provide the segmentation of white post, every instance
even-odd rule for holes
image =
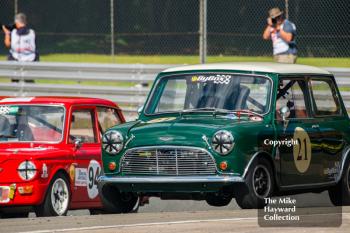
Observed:
[[[285,13],[286,19],[289,19],[289,0],[285,0]]]
[[[207,0],[199,0],[200,2],[199,6],[200,5],[199,29],[199,49],[200,63],[206,63],[207,51]]]
[[[114,60],[115,50],[115,46],[114,41],[115,37],[114,32],[114,0],[110,0],[110,26],[111,42],[111,55],[113,58]]]
[[[18,12],[18,0],[14,0],[14,14],[15,16]]]

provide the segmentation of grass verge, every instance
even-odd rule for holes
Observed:
[[[135,63],[148,64],[194,64],[199,63],[199,56],[187,56],[153,55],[144,55],[140,56],[132,55],[117,55],[113,57],[108,55],[88,54],[50,54],[48,55],[41,55],[41,61],[50,62],[70,62],[103,63],[116,63],[131,64]],[[342,58],[299,57],[297,61],[298,64],[303,64],[315,66],[326,67],[350,67],[350,58],[346,57]],[[208,63],[221,62],[241,62],[248,61],[268,62],[273,61],[271,57],[247,56],[208,56],[207,60]],[[5,56],[0,56],[0,60],[5,60]]]

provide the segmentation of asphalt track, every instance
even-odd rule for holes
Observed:
[[[32,214],[30,218],[18,219],[0,219],[0,232],[66,232],[109,232],[121,232],[125,233],[144,232],[164,232],[168,233],[177,232],[189,232],[193,233],[206,232],[218,232],[222,233],[231,232],[299,232],[297,233],[305,232],[309,233],[314,232],[350,232],[350,207],[343,207],[340,212],[334,213],[328,210],[330,203],[326,193],[321,194],[310,194],[293,196],[296,197],[301,216],[305,216],[306,222],[310,221],[313,224],[305,225],[299,222],[295,223],[288,227],[260,227],[258,220],[258,214],[257,210],[240,210],[237,206],[234,200],[226,207],[217,208],[208,206],[205,202],[191,201],[163,201],[156,198],[152,198],[149,205],[142,207],[138,213],[115,215],[102,215],[90,216],[86,210],[74,211],[69,211],[69,216],[63,217],[37,218]],[[336,219],[342,220],[341,225],[333,224]],[[311,227],[301,227],[303,226],[313,226]]]

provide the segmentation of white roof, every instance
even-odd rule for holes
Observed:
[[[233,63],[215,63],[192,65],[184,66],[169,68],[163,71],[164,72],[190,71],[195,70],[232,70],[239,71],[260,72],[274,73],[287,74],[331,74],[327,71],[316,67],[311,66],[295,64],[285,64],[269,62],[235,62]]]

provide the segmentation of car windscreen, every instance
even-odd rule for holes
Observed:
[[[52,106],[30,105],[0,105],[0,142],[58,142],[62,140],[63,134],[65,110],[63,106]]]
[[[184,110],[207,109],[218,109],[230,111],[243,110],[249,110],[260,114],[264,114],[269,110],[269,106],[272,84],[271,80],[265,76],[245,75],[221,74],[209,74],[181,75],[161,78],[156,85],[152,94],[146,106],[145,114],[155,114],[167,112],[179,112]]]

